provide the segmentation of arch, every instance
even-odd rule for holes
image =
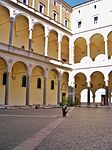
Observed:
[[[95,102],[97,103],[101,103],[102,94],[103,95],[107,94],[106,93],[106,90],[103,88],[98,89],[95,93]]]
[[[112,31],[108,34],[107,38],[108,50],[108,57],[111,58],[112,54]]]
[[[92,35],[90,39],[90,56],[92,59],[93,61],[95,58],[95,57],[101,54],[105,54],[105,44],[103,35],[102,35],[98,33],[97,33],[93,35]]]
[[[81,97],[81,101],[80,99],[81,104],[84,103],[88,104],[87,103],[88,95],[88,89],[83,89],[85,90],[82,90],[80,95]],[[90,103],[93,103],[93,94],[91,90],[90,91]]]
[[[80,101],[81,100],[80,97],[81,99],[80,95],[81,91],[87,88],[87,81],[86,83],[87,77],[86,78],[85,74],[81,73],[77,73],[74,78],[75,82],[75,90],[74,88],[75,92],[74,91],[75,95],[75,98],[79,100]]]
[[[12,65],[12,72],[10,82],[10,105],[26,105],[26,87],[27,83],[26,82],[27,78],[26,74],[27,76],[27,68],[26,64],[20,61],[16,62]]]
[[[52,71],[56,73],[58,79],[60,75],[60,72],[55,68],[51,68],[48,73],[48,74]]]
[[[58,59],[58,33],[56,31],[52,30],[49,32],[48,41],[48,56],[55,59]]]
[[[33,66],[31,77],[31,98],[30,105],[37,104],[38,104],[42,105],[43,103],[43,98],[44,84],[44,76],[45,72],[43,68],[41,66],[37,65],[34,67]]]
[[[0,37],[0,42],[4,43],[9,44],[9,40],[10,30],[10,14],[9,9],[2,5],[0,5],[0,15],[1,13],[0,20],[0,35],[3,35],[1,36]]]
[[[24,50],[28,50],[29,42],[29,21],[27,17],[23,15],[18,14],[20,15],[16,16],[14,26],[13,39],[13,43],[12,41],[13,45],[14,46],[15,46]]]
[[[48,74],[47,85],[47,89],[46,94],[47,92],[46,103],[49,104],[56,105],[57,103],[57,99],[58,85],[58,77],[57,70],[51,69]],[[54,83],[54,90],[51,89],[51,84],[52,80]]]
[[[4,58],[0,57],[0,104],[3,105],[5,104],[5,99],[6,87],[5,89],[6,83],[7,74],[7,70],[8,66],[7,63]]]
[[[68,85],[69,77],[69,73],[67,72],[63,72],[61,79],[61,89],[60,94],[61,92],[60,98],[61,96],[61,100],[62,102],[63,98],[68,98]]]
[[[92,73],[90,77],[91,79],[91,83],[90,81],[91,87],[93,92],[95,93],[96,90],[100,88],[104,88],[105,84],[104,78],[104,74],[103,73],[99,71],[96,71]]]
[[[33,27],[32,40],[32,51],[36,53],[43,54],[44,54],[45,44],[45,29],[43,25],[38,23],[39,24],[35,24]]]
[[[61,49],[61,60],[66,63],[69,63],[69,38],[67,36],[63,36],[62,38]]]
[[[74,45],[74,63],[80,63],[81,59],[86,56],[87,56],[87,43],[85,38],[81,37],[79,37],[79,38],[75,40]]]

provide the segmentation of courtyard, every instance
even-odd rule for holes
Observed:
[[[26,109],[16,110],[18,109],[10,110],[6,110],[4,109],[0,110],[0,150],[111,150],[112,148],[112,109],[104,108],[71,108],[66,118],[62,116],[62,112],[60,108],[55,108],[57,109]]]

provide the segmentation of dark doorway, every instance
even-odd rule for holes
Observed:
[[[107,105],[106,104],[106,95],[101,95],[101,106]]]
[[[66,93],[62,93],[62,100],[66,98]]]

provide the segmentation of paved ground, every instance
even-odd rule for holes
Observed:
[[[35,150],[112,150],[112,109],[108,109],[88,108],[74,108],[70,114],[70,115],[65,118],[64,119],[61,115],[61,111],[60,109],[40,110],[5,110],[1,110],[0,113],[0,150],[34,150],[34,147],[36,147]],[[25,145],[29,146],[25,149]]]

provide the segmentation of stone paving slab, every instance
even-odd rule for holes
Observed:
[[[57,117],[61,115],[61,113],[60,109],[56,109],[54,110],[30,110],[4,110],[0,111],[0,150],[12,150],[19,145],[29,138],[33,136],[34,134],[38,132],[42,129],[47,126],[51,123],[55,121]]]

